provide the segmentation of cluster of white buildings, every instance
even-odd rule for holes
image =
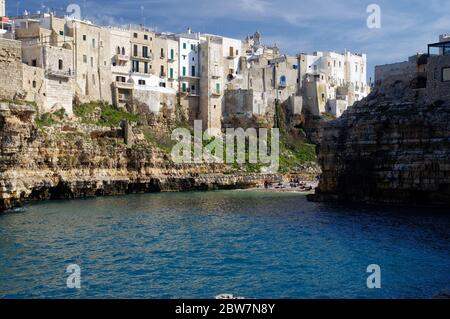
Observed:
[[[27,97],[36,101],[43,112],[62,107],[70,114],[72,110],[72,102],[75,97],[82,102],[101,100],[132,111],[138,105],[147,107],[149,111],[158,114],[162,109],[174,110],[179,107],[190,120],[201,119],[206,127],[220,129],[225,125],[231,125],[234,119],[272,118],[276,105],[286,105],[293,114],[300,114],[304,109],[318,116],[327,112],[339,117],[348,106],[366,96],[370,89],[366,79],[367,64],[366,56],[362,54],[322,52],[292,56],[283,55],[278,48],[263,45],[258,32],[244,40],[234,39],[216,35],[195,33],[190,29],[183,33],[161,33],[141,26],[113,27],[98,26],[89,21],[60,17],[48,12],[2,19],[0,41],[17,41],[20,47],[23,65],[23,89],[27,91]],[[56,94],[47,90],[56,90]]]

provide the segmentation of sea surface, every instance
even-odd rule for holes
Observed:
[[[425,209],[407,209],[347,207],[308,202],[304,196],[298,194],[249,191],[222,191],[199,193],[173,193],[134,195],[67,201],[52,201],[27,205],[23,210],[0,215],[0,298],[212,298],[221,293],[229,293],[248,298],[431,298],[441,292],[450,291],[450,213]],[[367,288],[367,266],[377,264],[381,269],[381,289]],[[81,289],[67,288],[67,267],[75,263],[80,267]]]

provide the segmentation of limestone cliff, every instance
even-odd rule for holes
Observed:
[[[146,138],[145,128],[133,128],[107,127],[94,124],[84,123],[75,117],[69,118],[53,123],[52,117],[65,115],[59,114],[36,118],[35,108],[31,106],[0,102],[0,211],[17,206],[28,200],[63,199],[134,193],[170,191],[229,189],[257,187],[262,185],[266,179],[274,182],[284,177],[280,175],[264,175],[244,171],[223,165],[177,165],[171,162],[167,153],[155,145],[159,142]],[[303,171],[305,178],[312,178],[319,172],[315,169]],[[163,129],[153,126],[147,128],[153,132]],[[85,119],[89,122],[91,116],[96,116],[96,110]],[[132,137],[134,143],[125,143]]]
[[[417,85],[417,79],[398,78],[387,81],[375,89],[369,97],[353,106],[339,119],[325,124],[319,154],[319,159],[323,172],[319,187],[312,199],[319,200],[334,200],[371,203],[426,205],[450,205],[450,99],[445,97],[449,89],[443,87],[441,98],[436,92],[436,86],[446,84],[439,81],[436,75],[428,74],[428,85]]]

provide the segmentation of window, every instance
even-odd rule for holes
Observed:
[[[164,66],[161,66],[160,69],[160,74],[162,77],[165,76],[165,70]]]
[[[236,50],[236,56],[240,55],[239,54],[239,50]]]
[[[138,34],[136,33],[134,33],[133,36],[134,38],[138,38]]]
[[[148,74],[149,72],[148,62],[145,62],[144,65],[144,73]]]
[[[117,54],[121,54],[121,48],[119,47],[117,47],[116,52]]]
[[[284,76],[284,75],[280,77],[280,86],[285,87],[287,83],[286,76]]]
[[[220,94],[220,83],[216,83],[216,93],[219,94]]]
[[[133,48],[133,54],[134,56],[138,56],[138,45],[134,45]]]
[[[144,35],[144,40],[148,40],[148,35]]]
[[[173,79],[174,77],[174,69],[172,68],[171,67],[169,73],[170,71],[170,79]]]
[[[96,83],[95,76],[93,73],[92,77],[92,81],[95,86]]]
[[[358,65],[356,63],[355,68],[355,72],[358,72]]]
[[[234,49],[235,48],[231,47],[229,49],[229,55],[230,57],[234,57]]]
[[[183,49],[187,49],[187,44],[185,43],[183,43]]]
[[[138,83],[140,85],[146,85],[146,81],[144,80],[139,80]]]
[[[83,35],[83,41],[87,41],[87,36],[85,35]]]
[[[148,58],[149,56],[148,52],[148,48],[147,46],[143,46],[142,49],[142,55],[144,58]]]
[[[183,67],[182,70],[182,75],[185,76],[186,76],[186,67]]]
[[[195,45],[193,44],[191,44],[191,50],[195,50]]]
[[[37,60],[35,59],[33,60],[32,61],[32,66],[35,67],[37,66]]]
[[[121,54],[122,52],[122,55],[126,55],[126,52],[124,47],[123,46],[121,52],[122,50]]]
[[[173,60],[174,60],[174,49],[171,49],[170,54],[170,59]]]
[[[193,66],[191,68],[191,76],[194,77],[196,76],[196,68],[197,67]]]
[[[196,87],[197,86],[193,85],[191,87],[191,92],[195,92],[196,91]]]
[[[160,51],[161,56],[160,54],[161,58],[162,58],[166,57],[165,56],[163,47],[162,49],[161,47],[161,53]]]
[[[63,60],[59,59],[58,64],[59,71],[60,70],[64,69],[63,68]]]
[[[34,82],[33,80],[32,84],[33,88],[36,88],[37,85],[35,80]]]
[[[92,39],[92,47],[95,48],[96,46],[96,40],[94,39]]]
[[[450,80],[450,67],[444,67],[446,68],[442,68],[442,82],[449,82]]]
[[[91,63],[91,67],[94,67],[94,59],[92,56],[90,61]]]
[[[87,55],[83,55],[83,62],[86,63],[87,63]]]
[[[139,72],[139,61],[133,60],[132,63],[132,71],[135,72]]]
[[[182,92],[186,92],[187,91],[187,87],[186,83],[182,83]]]
[[[64,36],[64,31],[61,31],[59,32],[60,36]]]

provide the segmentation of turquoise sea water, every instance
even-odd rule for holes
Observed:
[[[304,196],[296,194],[235,191],[228,192],[151,194],[69,201],[54,201],[28,205],[24,211],[0,215],[0,298],[212,298],[220,293],[231,293],[249,298],[430,298],[437,293],[450,290],[450,215],[426,209],[350,208],[308,202]],[[367,268],[370,264],[380,264],[382,288],[374,290],[366,288]],[[77,263],[81,269],[81,289],[66,288],[66,266]]]

